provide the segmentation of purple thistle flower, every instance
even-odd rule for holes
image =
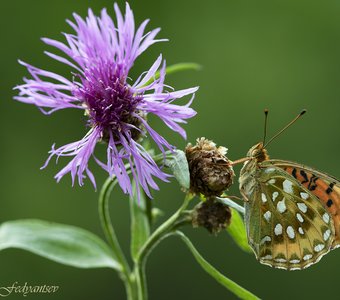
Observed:
[[[149,135],[163,153],[174,148],[147,123],[146,116],[150,113],[156,115],[171,129],[186,139],[186,133],[179,123],[186,123],[186,119],[193,117],[196,113],[190,106],[197,87],[178,91],[164,91],[165,69],[165,61],[162,65],[162,55],[157,59],[148,71],[143,73],[133,84],[128,84],[128,74],[136,58],[151,45],[162,40],[154,39],[160,29],[158,28],[144,34],[145,28],[149,20],[145,20],[135,32],[134,15],[127,3],[124,18],[117,4],[114,5],[117,21],[116,26],[104,8],[101,12],[101,17],[96,17],[90,9],[87,17],[84,21],[79,15],[74,14],[75,23],[67,20],[68,24],[74,29],[75,34],[65,34],[66,43],[46,38],[42,39],[45,43],[62,51],[68,58],[62,57],[49,52],[44,52],[50,57],[73,68],[74,72],[71,80],[52,72],[37,68],[26,63],[19,61],[31,73],[32,79],[24,78],[25,84],[16,87],[20,93],[15,99],[22,102],[35,105],[45,114],[50,114],[58,110],[68,108],[76,108],[84,111],[88,118],[89,131],[81,140],[57,148],[53,145],[48,159],[42,168],[46,167],[52,157],[69,156],[73,159],[54,177],[59,181],[67,173],[71,174],[73,185],[77,176],[79,185],[83,185],[83,180],[87,176],[96,188],[95,178],[87,165],[91,156],[111,177],[116,176],[122,189],[126,193],[132,194],[132,187],[129,171],[135,180],[138,194],[140,185],[147,195],[151,197],[149,188],[158,189],[154,176],[166,182],[169,175],[162,171],[140,142],[143,137]],[[95,145],[100,141],[105,141],[107,145],[107,155],[106,162],[102,162],[94,156]],[[184,106],[173,104],[175,100],[181,98],[187,95],[192,95],[191,101]],[[160,71],[159,79],[155,79],[156,70]],[[130,171],[126,169],[130,165]]]

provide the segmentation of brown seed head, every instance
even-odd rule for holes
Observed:
[[[193,227],[203,227],[207,229],[211,233],[216,235],[218,233],[222,230],[226,228],[230,223],[231,217],[231,212],[229,207],[219,202],[214,199],[209,199],[203,202],[196,206],[193,212],[192,221]]]
[[[226,155],[227,151],[226,147],[216,147],[215,143],[202,137],[198,139],[195,146],[188,144],[186,148],[186,155],[188,162],[190,174],[190,192],[198,194],[202,194],[208,198],[211,197],[219,196],[233,184],[233,178],[235,175],[232,167]]]

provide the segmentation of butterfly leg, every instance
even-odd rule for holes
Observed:
[[[236,200],[244,201],[244,199],[240,197],[232,195],[232,196],[225,194],[223,194],[219,197],[222,198],[227,198],[231,199]]]
[[[249,198],[247,196],[242,189],[241,191],[240,189],[240,192],[243,198],[240,200],[243,200],[245,202],[249,202]]]

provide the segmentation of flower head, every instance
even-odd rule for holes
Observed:
[[[116,176],[121,187],[125,193],[132,194],[131,176],[135,180],[138,193],[140,185],[150,197],[149,187],[157,189],[154,176],[166,182],[168,175],[163,172],[140,142],[143,137],[150,136],[162,152],[174,148],[147,123],[147,114],[155,114],[171,129],[186,138],[185,130],[179,125],[196,113],[190,106],[193,98],[185,105],[174,104],[174,101],[187,95],[193,95],[198,87],[177,91],[165,91],[165,62],[162,63],[162,55],[157,59],[148,71],[144,72],[134,83],[130,83],[129,72],[137,57],[151,45],[162,40],[155,39],[160,29],[156,29],[144,34],[148,20],[144,21],[136,30],[132,11],[127,3],[124,17],[115,3],[116,25],[104,8],[97,18],[90,9],[85,20],[74,13],[75,22],[67,21],[76,34],[64,34],[66,43],[46,38],[41,39],[47,44],[63,52],[64,57],[48,52],[44,52],[50,57],[74,69],[69,79],[55,73],[41,69],[20,61],[28,70],[32,77],[31,79],[24,78],[25,83],[17,87],[19,94],[15,99],[22,102],[35,105],[46,115],[61,109],[72,108],[83,110],[88,119],[89,132],[80,140],[57,148],[53,145],[44,168],[53,156],[62,156],[73,157],[68,163],[55,177],[58,181],[66,174],[70,172],[73,184],[77,177],[79,185],[83,185],[83,181],[86,176],[96,185],[94,176],[88,166],[89,159],[93,156],[96,162],[112,176]],[[95,145],[101,140],[107,143],[106,161],[102,162],[94,156]],[[159,70],[159,78],[155,77]]]
[[[232,216],[229,206],[223,204],[219,202],[213,198],[207,200],[198,204],[194,209],[192,215],[192,223],[193,227],[203,227],[207,229],[211,234],[217,235],[221,231],[229,226]]]
[[[234,176],[235,176],[231,163],[226,156],[227,152],[227,148],[221,146],[217,147],[215,143],[203,137],[197,139],[195,146],[188,144],[185,150],[190,172],[190,191],[196,194],[202,194],[207,197],[212,197],[219,196],[232,185]]]

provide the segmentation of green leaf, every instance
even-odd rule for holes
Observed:
[[[3,223],[0,227],[0,250],[11,248],[15,248],[25,250],[46,258],[59,263],[80,268],[101,268],[106,267],[121,270],[121,266],[116,260],[108,246],[97,236],[83,229],[72,226],[31,219],[25,220],[16,220]]]
[[[166,74],[169,75],[177,72],[191,70],[197,71],[201,70],[202,66],[196,63],[178,63],[168,66],[166,69]],[[157,71],[156,76],[158,75],[159,78],[159,72],[158,73]]]
[[[183,71],[192,70],[193,70],[197,71],[201,69],[201,67],[199,64],[193,63],[177,63],[179,64],[174,64],[166,68],[166,75],[174,74],[174,73]],[[160,77],[160,71],[157,71],[154,77],[149,80],[145,85],[146,86],[152,83],[152,82]]]
[[[243,250],[247,252],[251,253],[252,251],[248,243],[245,227],[242,217],[235,209],[231,208],[232,215],[231,219],[231,223],[227,228],[228,233],[229,233],[239,247]]]
[[[181,237],[181,238],[186,244],[196,260],[203,269],[218,282],[226,288],[232,292],[241,299],[260,299],[250,292],[243,288],[233,281],[229,279],[222,274],[205,260],[196,249],[188,238],[181,232],[178,231],[174,233]]]
[[[170,168],[171,171],[181,186],[185,188],[185,189],[189,189],[190,187],[190,176],[188,164],[185,153],[183,151],[179,150],[175,150],[174,155],[169,158],[166,160],[165,165]]]
[[[147,213],[147,205],[146,201],[148,201],[147,197],[144,192],[141,192],[140,199],[138,199],[136,191],[135,184],[133,184],[134,188],[133,193],[133,197],[130,197],[131,226],[131,254],[133,259],[136,259],[139,251],[142,246],[148,238],[150,234],[150,221],[149,217]]]

